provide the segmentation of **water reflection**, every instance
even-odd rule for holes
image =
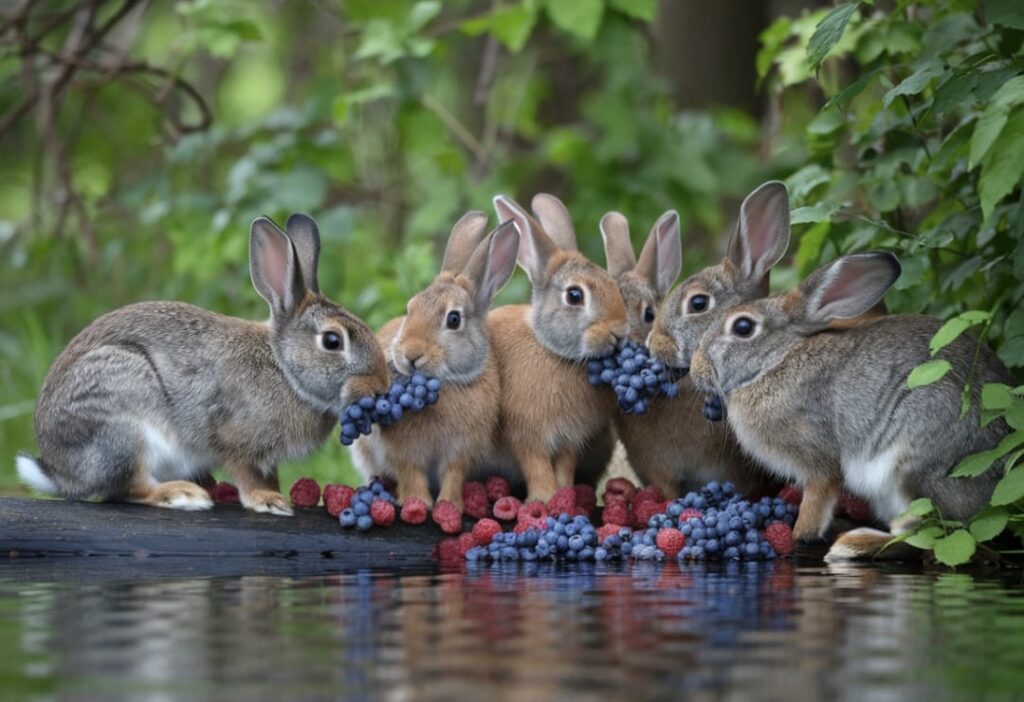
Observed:
[[[1020,650],[1024,650],[1024,605],[1019,582],[951,574],[933,575],[862,568],[799,568],[790,562],[717,569],[646,565],[623,567],[576,564],[572,567],[493,565],[452,573],[407,574],[379,572],[307,577],[264,576],[124,582],[102,579],[78,585],[5,581],[14,567],[0,571],[0,696],[76,699],[478,699],[498,700],[687,698],[700,700],[803,699],[897,700],[1024,697]]]

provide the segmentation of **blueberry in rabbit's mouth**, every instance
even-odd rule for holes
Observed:
[[[670,367],[652,357],[647,347],[632,341],[625,341],[611,354],[589,360],[586,365],[588,380],[592,386],[611,386],[614,390],[620,407],[625,413],[642,415],[648,411],[650,402],[656,398],[663,397],[674,398],[680,391],[676,384],[686,373]]]
[[[368,435],[372,430],[374,423],[386,427],[400,420],[407,412],[418,412],[438,401],[442,384],[440,380],[420,373],[414,373],[410,376],[394,375],[394,381],[386,394],[364,396],[348,405],[342,413],[340,441],[343,445],[349,446],[361,435]]]
[[[706,397],[702,409],[703,416],[709,421],[714,422],[719,422],[725,417],[725,405],[720,395],[713,394]]]

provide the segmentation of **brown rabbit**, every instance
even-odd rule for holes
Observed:
[[[513,223],[507,222],[487,236],[487,216],[481,212],[469,212],[452,228],[439,276],[429,286],[409,301],[406,315],[387,322],[377,336],[389,361],[404,375],[420,372],[440,379],[444,384],[437,403],[426,412],[407,415],[402,421],[361,438],[353,444],[352,453],[356,464],[366,478],[376,474],[395,474],[400,502],[413,495],[432,505],[429,476],[434,472],[441,480],[439,498],[462,506],[462,486],[468,470],[494,453],[499,411],[499,380],[497,364],[492,354],[487,318],[492,299],[514,273],[520,236]]]
[[[270,322],[255,322],[224,316],[179,302],[143,302],[101,316],[74,338],[53,364],[42,389],[34,418],[41,458],[18,456],[17,467],[23,481],[44,492],[74,498],[98,497],[189,510],[207,509],[213,506],[207,491],[192,481],[204,478],[217,466],[225,466],[238,485],[242,504],[248,509],[282,515],[293,514],[289,503],[279,490],[276,469],[280,461],[305,455],[319,446],[336,425],[343,407],[359,396],[388,391],[389,377],[385,359],[366,324],[319,293],[316,273],[321,240],[314,220],[296,213],[287,219],[286,233],[264,216],[253,221],[250,238],[250,265],[253,284],[271,306]]]
[[[573,485],[577,457],[590,438],[608,426],[616,409],[613,393],[589,385],[584,366],[586,359],[609,354],[628,333],[628,322],[624,301],[612,276],[578,252],[571,217],[562,203],[552,195],[538,194],[531,203],[539,222],[508,197],[498,196],[493,201],[500,221],[514,220],[521,233],[518,262],[529,275],[533,290],[531,304],[506,306],[493,310],[488,317],[501,380],[501,422],[503,446],[518,465],[526,479],[530,499],[547,500],[558,487]]]

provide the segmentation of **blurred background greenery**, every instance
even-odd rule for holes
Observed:
[[[320,286],[375,327],[403,311],[406,300],[434,276],[448,227],[467,209],[490,209],[490,197],[502,191],[527,202],[539,190],[560,195],[573,213],[583,251],[603,262],[596,222],[611,208],[629,216],[637,244],[663,210],[678,209],[684,229],[684,273],[720,255],[740,198],[766,178],[785,178],[795,205],[793,257],[773,282],[781,287],[837,253],[879,246],[899,251],[907,269],[892,300],[894,308],[950,316],[971,308],[991,312],[985,331],[1013,367],[1024,365],[1024,219],[1020,205],[1024,88],[1004,89],[1022,74],[1021,36],[1024,22],[1019,0],[833,3],[792,0],[721,0],[708,4],[659,0],[340,0],[278,1],[10,0],[0,4],[0,457],[0,489],[17,493],[13,455],[34,448],[30,414],[48,366],[74,334],[103,312],[136,300],[172,298],[233,315],[261,318],[267,309],[248,282],[247,231],[252,217],[306,211],[318,219],[324,238]],[[312,458],[282,467],[283,482],[309,473],[322,481],[354,480],[345,451],[333,440]],[[500,301],[526,300],[526,279],[518,274]]]

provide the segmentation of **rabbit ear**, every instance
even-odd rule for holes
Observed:
[[[614,278],[636,267],[636,257],[633,250],[629,232],[628,220],[620,213],[613,211],[605,214],[600,221],[600,229],[606,256],[606,269]]]
[[[305,292],[296,263],[296,254],[292,242],[284,232],[267,217],[260,217],[252,222],[250,238],[250,268],[253,284],[262,297],[270,304],[273,315],[289,315],[293,312],[298,301]]]
[[[813,273],[798,287],[805,304],[804,316],[808,321],[825,324],[834,319],[849,319],[865,313],[881,300],[885,293],[900,276],[901,266],[896,256],[887,252],[875,252],[844,256]]]
[[[478,211],[470,211],[463,215],[453,226],[447,243],[441,268],[442,272],[457,274],[465,267],[485,237],[488,219],[485,213]]]
[[[782,258],[788,247],[790,232],[790,213],[787,187],[780,181],[768,181],[755,190],[742,202],[737,229],[730,243],[728,257],[737,268],[745,279],[765,279],[771,268]]]
[[[539,192],[532,200],[531,207],[539,220],[546,233],[559,249],[566,250],[577,250],[576,237],[571,217],[565,205],[555,196]]]
[[[516,203],[505,196],[499,195],[494,198],[493,203],[500,222],[513,221],[520,234],[517,262],[526,272],[533,286],[539,286],[546,280],[547,268],[551,258],[558,250],[555,244],[524,210]]]
[[[318,228],[314,220],[307,215],[299,213],[293,213],[286,222],[286,233],[294,248],[301,277],[306,289],[315,293],[319,292],[317,277],[318,260],[320,251],[320,236]]]
[[[681,271],[681,249],[679,216],[673,209],[662,215],[652,228],[635,269],[638,275],[648,282],[655,291],[659,299],[664,297],[676,281]]]
[[[515,269],[520,240],[518,229],[514,222],[510,221],[502,224],[479,245],[462,273],[474,282],[476,308],[482,311],[487,309],[494,297],[509,280]]]

